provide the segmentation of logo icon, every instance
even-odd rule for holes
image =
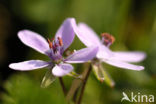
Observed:
[[[126,100],[130,102],[131,102],[126,93],[125,92],[121,93],[123,94],[123,99],[122,97],[121,102],[124,100]]]
[[[123,97],[122,97],[121,101],[122,103],[125,99],[125,101],[134,102],[149,102],[147,103],[151,102],[154,102],[154,95],[143,95],[139,92],[136,94],[135,95],[132,91],[129,97],[125,92],[122,92]]]

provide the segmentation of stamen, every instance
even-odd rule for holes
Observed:
[[[52,50],[53,46],[53,45],[49,38],[48,39],[49,46]]]
[[[49,44],[51,55],[52,60],[54,60],[56,62],[62,59],[62,51],[63,47],[60,47],[63,45],[62,40],[62,39],[58,37],[56,38],[47,39],[47,40]]]
[[[62,46],[63,46],[63,43],[61,38],[59,37],[58,36],[59,45]]]
[[[111,34],[107,33],[103,33],[101,34],[102,38],[103,44],[109,47],[110,45],[114,43],[115,39]]]

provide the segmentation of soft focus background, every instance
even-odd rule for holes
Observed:
[[[121,69],[111,66],[105,64],[104,63],[105,67],[116,83],[116,85],[114,88],[110,88],[107,84],[99,82],[92,72],[87,84],[83,100],[83,104],[121,104],[122,93],[123,91],[130,95],[130,92],[139,93],[148,95],[152,94],[156,96],[156,16],[156,0],[0,0],[0,104],[66,104],[61,88],[57,79],[52,85],[45,89],[40,88],[40,84],[43,77],[47,69],[42,69],[33,71],[25,72],[15,71],[8,68],[8,64],[12,62],[17,62],[32,59],[47,59],[47,57],[22,44],[17,37],[17,31],[24,29],[29,29],[37,32],[41,34],[46,38],[54,36],[56,31],[64,20],[69,17],[73,17],[76,18],[77,22],[85,22],[95,30],[99,35],[103,32],[107,32],[113,34],[116,39],[115,43],[111,47],[112,50],[121,51],[119,50],[132,51],[137,50],[146,52],[147,56],[146,60],[138,64],[145,66],[145,70],[139,72],[128,70]],[[72,49],[78,49],[85,46],[76,38],[71,48]],[[73,78],[66,76],[64,79],[68,89]],[[83,70],[83,66],[79,64],[80,65],[75,65],[75,70]],[[123,104],[127,104],[126,100]]]

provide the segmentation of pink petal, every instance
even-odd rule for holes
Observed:
[[[73,70],[73,66],[69,64],[58,64],[60,65],[56,65],[52,70],[53,75],[60,77],[65,75],[69,73]]]
[[[81,41],[88,47],[93,46],[91,45],[96,45],[96,46],[101,44],[99,37],[97,35],[90,27],[83,23],[79,23],[78,27],[76,26],[74,26],[74,29],[76,34]]]
[[[114,52],[113,58],[112,56],[111,59],[116,60],[124,61],[129,62],[139,62],[145,59],[146,55],[145,53],[141,52]]]
[[[65,62],[70,63],[83,63],[88,61],[92,59],[96,56],[98,49],[98,47],[88,47],[90,48],[85,48],[77,51],[71,55],[66,58],[65,61]]]
[[[26,45],[38,51],[43,54],[46,54],[46,50],[47,52],[49,50],[49,46],[47,42],[42,36],[37,33],[27,30],[21,30],[23,31],[19,31],[18,34],[19,39]]]
[[[11,63],[9,66],[11,69],[25,71],[37,69],[46,67],[50,64],[49,63],[44,61],[38,60],[30,60],[28,61],[21,62],[15,63]]]
[[[113,52],[107,47],[104,45],[100,45],[99,48],[99,50],[97,54],[97,58],[102,59],[107,59],[113,56]]]
[[[73,28],[73,24],[77,24],[76,23],[74,18],[69,18],[67,19],[66,19],[58,30],[56,34],[55,38],[60,37],[62,39],[63,43],[64,50],[69,47],[73,40],[75,36]]]
[[[134,70],[139,71],[144,69],[144,67],[142,66],[130,64],[125,62],[114,60],[101,60],[106,63],[120,68]]]

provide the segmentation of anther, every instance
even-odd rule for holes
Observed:
[[[58,36],[59,45],[62,46],[63,46],[63,43],[61,38],[59,37]]]
[[[52,50],[53,46],[52,42],[48,39],[49,46]]]
[[[104,44],[107,46],[109,46],[114,43],[115,39],[111,34],[107,33],[103,33],[101,34],[103,43]]]

